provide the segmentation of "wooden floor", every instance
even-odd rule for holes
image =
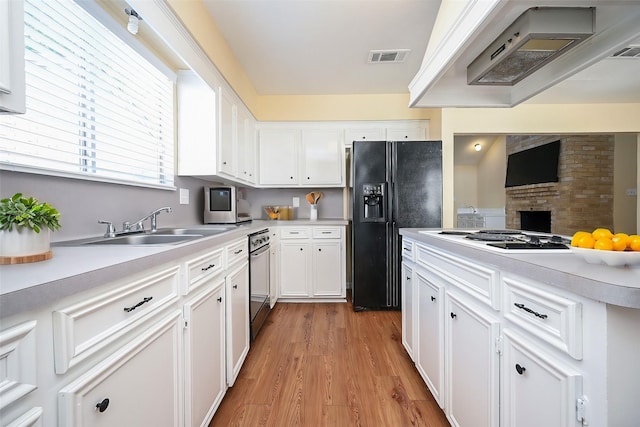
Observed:
[[[351,304],[301,303],[277,303],[254,343],[234,386],[229,389],[210,426],[393,426],[449,426],[448,422],[429,392],[402,346],[400,312],[390,311],[353,312]]]

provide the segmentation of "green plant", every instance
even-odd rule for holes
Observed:
[[[11,231],[14,225],[17,227],[25,227],[31,229],[37,233],[43,228],[48,228],[53,231],[60,229],[59,217],[61,216],[57,210],[47,203],[39,201],[32,197],[26,198],[20,193],[16,193],[13,197],[0,200],[0,230],[7,230]]]

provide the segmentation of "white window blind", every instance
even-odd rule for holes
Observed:
[[[40,0],[26,0],[25,5],[25,54],[27,114],[0,116],[0,162],[4,168],[20,170],[24,167],[47,173],[80,176],[86,178],[172,188],[174,177],[173,81],[146,60],[73,1],[67,0],[48,1]]]

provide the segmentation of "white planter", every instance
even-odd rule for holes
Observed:
[[[50,250],[50,229],[42,229],[37,233],[30,229],[23,227],[13,227],[12,231],[0,230],[0,256],[10,257],[36,255],[45,253]]]

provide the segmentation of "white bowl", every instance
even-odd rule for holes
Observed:
[[[640,264],[640,252],[636,251],[609,251],[581,248],[571,246],[570,249],[575,253],[582,257],[587,262],[593,264],[603,264],[611,266],[619,266]]]

